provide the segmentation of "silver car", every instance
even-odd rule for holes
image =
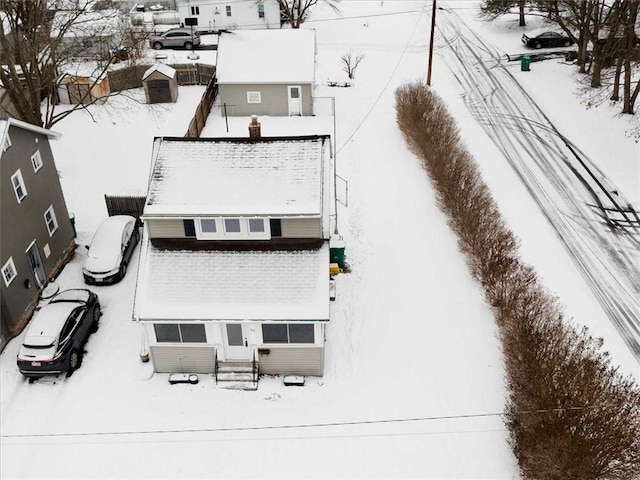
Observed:
[[[167,47],[182,47],[186,49],[190,49],[193,47],[199,46],[201,42],[200,35],[197,31],[193,31],[189,28],[173,28],[161,34],[153,35],[150,37],[149,42],[151,47],[157,50]]]

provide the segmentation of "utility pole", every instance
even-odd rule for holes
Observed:
[[[432,13],[431,24],[430,37],[428,59],[427,84],[429,87],[431,84],[432,59],[433,53],[433,48],[435,27],[436,9],[436,0],[432,0]]]

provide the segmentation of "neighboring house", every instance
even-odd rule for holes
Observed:
[[[52,40],[60,38],[59,44],[56,45],[58,55],[63,58],[87,58],[103,60],[110,60],[112,53],[120,48],[122,31],[125,26],[125,19],[118,10],[99,10],[80,13],[72,11],[57,11],[53,18],[50,36]]]
[[[176,5],[181,24],[188,25],[187,18],[195,18],[197,22],[197,28],[201,31],[240,30],[279,29],[281,25],[279,4],[277,0],[264,0],[260,2],[253,0],[228,0],[224,1],[198,0],[176,0]]]
[[[156,138],[148,194],[143,214],[144,232],[134,305],[134,320],[144,325],[155,372],[217,373],[229,365],[254,365],[261,374],[323,375],[325,348],[325,326],[329,320],[330,288],[330,237],[331,181],[330,136],[256,138]]]
[[[287,29],[283,30],[241,31],[221,34],[218,44],[217,65],[216,75],[219,88],[219,102],[228,116],[268,115],[273,116],[302,115],[313,115],[313,98],[314,94],[316,49],[315,30],[309,29]]]
[[[38,301],[38,296],[50,278],[54,277],[73,254],[75,249],[74,234],[49,142],[60,137],[57,133],[10,118],[0,118],[0,176],[2,181],[0,210],[0,265],[2,276],[0,283],[0,322],[2,339],[0,350],[6,345],[7,340],[19,333],[28,321]]]

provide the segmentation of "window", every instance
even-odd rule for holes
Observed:
[[[204,324],[154,324],[154,326],[157,342],[195,343],[206,343],[206,336]]]
[[[39,170],[43,165],[43,164],[39,150],[35,152],[35,154],[31,157],[31,161],[33,166],[34,172],[38,172]]]
[[[46,211],[44,215],[45,222],[50,236],[52,236],[58,228],[58,224],[52,204]]]
[[[11,257],[4,265],[2,268],[2,276],[4,280],[6,286],[8,287],[17,276],[17,273],[14,262]]]
[[[314,325],[307,323],[301,323],[297,324],[262,324],[263,343],[314,343]]]
[[[258,218],[260,219],[249,219],[249,233],[265,233],[265,224],[264,219]]]
[[[199,15],[199,6],[191,6],[191,14],[194,15]]]
[[[257,104],[261,103],[261,92],[259,91],[248,91],[247,94],[247,103],[257,103]]]
[[[248,218],[202,217],[191,221],[194,227],[192,232],[190,225],[186,228],[187,222],[185,219],[185,235],[190,237],[189,233],[193,233],[197,239],[202,240],[267,240],[271,238],[270,221],[264,218]]]
[[[260,3],[259,5],[258,3],[258,17],[260,18],[264,18],[265,16],[264,4]]]
[[[12,145],[11,140],[9,134],[7,134],[5,140],[3,147],[3,151],[7,151],[11,146]]]
[[[200,221],[201,229],[202,233],[217,233],[217,229],[216,220],[214,219],[200,219]]]
[[[227,17],[231,17],[232,15],[231,11],[231,7],[232,6],[228,5],[226,7],[226,15]]]
[[[25,187],[24,183],[20,169],[18,169],[11,178],[12,183],[16,197],[19,203],[21,203],[27,195],[26,187]]]
[[[236,218],[226,218],[228,219],[224,219],[224,223],[225,233],[241,233],[240,223],[240,219]]]

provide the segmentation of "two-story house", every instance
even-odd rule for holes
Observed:
[[[332,169],[329,135],[294,137],[230,138],[155,138],[148,193],[143,213],[144,231],[134,306],[134,319],[144,326],[155,371],[174,373],[216,373],[216,369],[230,363],[238,364],[256,362],[260,373],[321,376],[324,368],[325,327],[329,319],[330,222]]]
[[[28,321],[38,301],[39,294],[50,278],[54,277],[73,254],[75,247],[73,226],[70,220],[49,141],[59,137],[58,133],[10,118],[0,118],[0,176],[2,184],[0,202],[0,265],[2,276],[0,283],[0,322],[2,339],[1,350],[9,339],[19,333]]]
[[[232,30],[279,29],[281,25],[280,18],[280,8],[277,0],[248,1],[244,0],[230,0],[213,2],[209,0],[176,0],[176,7],[180,21],[184,25],[188,24],[187,19],[196,19],[198,29],[207,31]]]

